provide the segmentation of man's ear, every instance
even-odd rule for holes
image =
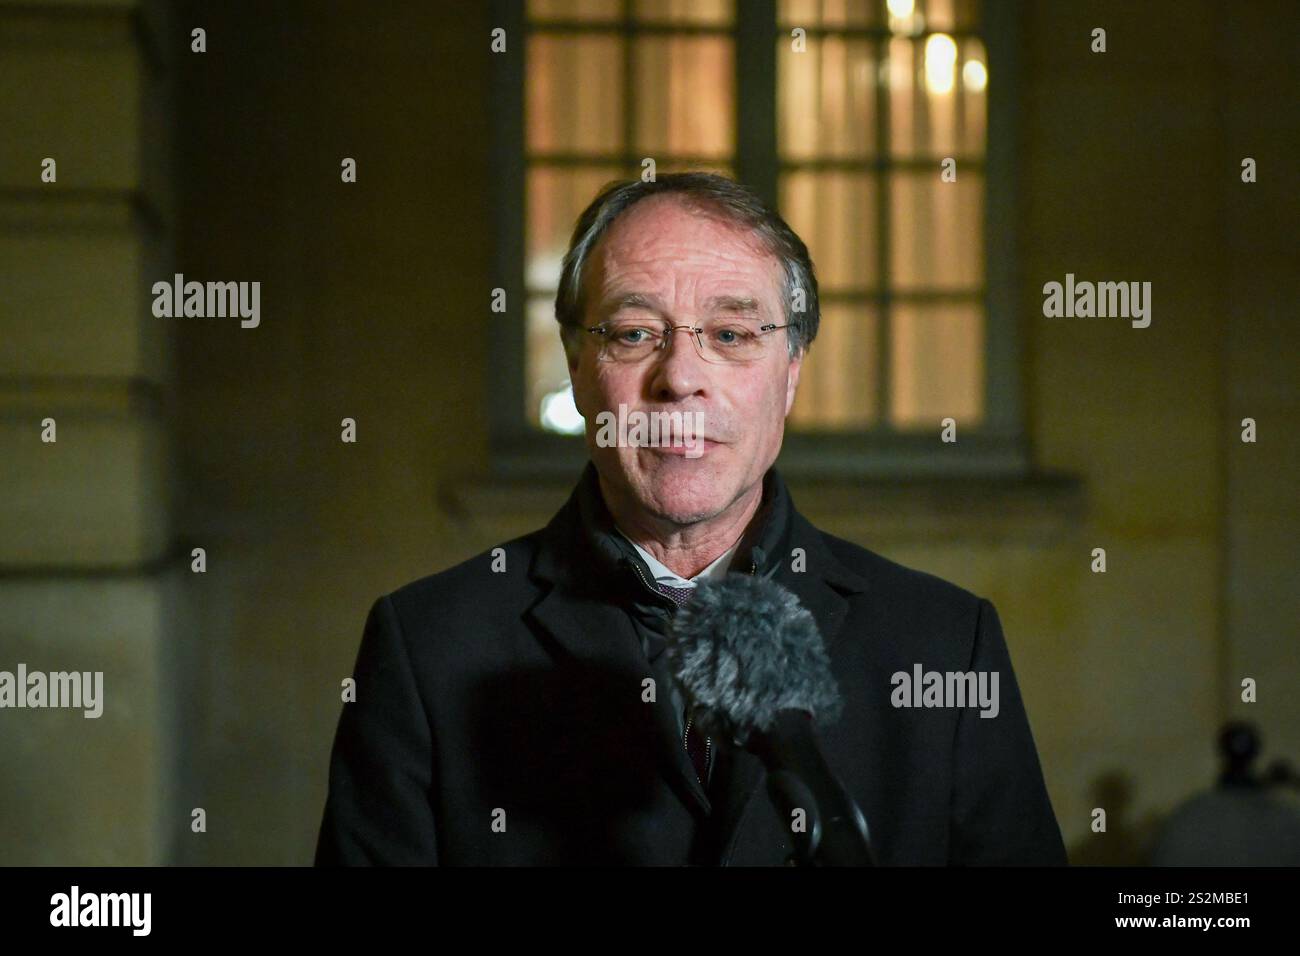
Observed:
[[[804,354],[804,350],[800,349],[796,356],[791,359],[787,371],[787,393],[785,415],[788,417],[794,402],[799,381]]]

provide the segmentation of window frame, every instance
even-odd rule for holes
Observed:
[[[977,428],[959,426],[955,444],[938,441],[939,421],[933,433],[902,433],[871,429],[820,432],[787,430],[777,465],[791,477],[878,478],[955,476],[1024,477],[1031,464],[1024,427],[1020,335],[1017,319],[1018,249],[1015,183],[1018,171],[1015,91],[1019,72],[1019,2],[981,3],[979,31],[989,64],[986,145],[984,163],[984,315],[985,321],[984,418]],[[525,416],[527,303],[525,237],[527,158],[525,102],[527,32],[525,0],[493,0],[493,26],[506,29],[506,54],[492,54],[491,172],[495,188],[493,207],[493,286],[506,290],[507,312],[490,314],[488,353],[493,363],[488,380],[489,455],[491,472],[502,479],[572,475],[589,459],[584,437],[540,431]],[[737,0],[734,26],[736,75],[735,173],[775,209],[781,162],[777,150],[777,0]]]

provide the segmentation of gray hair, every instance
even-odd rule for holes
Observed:
[[[639,201],[653,195],[673,194],[691,209],[750,231],[763,247],[778,260],[781,268],[789,356],[808,350],[817,333],[820,319],[816,274],[805,244],[777,213],[768,208],[754,191],[733,180],[711,172],[665,173],[653,181],[616,181],[606,185],[578,219],[562,267],[554,310],[566,351],[572,356],[579,347],[585,306],[582,284],[583,270],[594,247],[622,213]],[[796,313],[794,298],[796,289],[804,291],[804,309]]]

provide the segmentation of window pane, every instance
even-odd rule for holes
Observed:
[[[952,417],[960,424],[977,424],[983,415],[984,345],[983,310],[977,302],[925,304],[903,302],[894,304],[891,328],[891,421],[896,427],[934,429],[944,417]]]
[[[734,106],[733,43],[725,37],[644,37],[636,41],[635,73],[636,86],[632,93],[636,123],[636,152],[652,157],[668,153],[723,157],[730,156],[734,148]]]
[[[918,67],[915,61],[916,42],[903,38],[894,38],[889,43],[887,65],[890,106],[889,116],[891,152],[895,155],[910,155],[917,152],[916,129],[918,118],[914,116]]]
[[[646,21],[720,25],[729,25],[733,19],[733,0],[636,0],[635,11],[637,17]]]
[[[779,0],[778,15],[781,23],[788,27],[839,26],[865,26],[878,22],[876,12],[884,0]]]
[[[958,169],[956,182],[942,182],[937,165],[934,172],[918,173],[897,172],[891,175],[891,220],[893,228],[890,251],[892,285],[901,288],[977,289],[983,286],[982,222],[983,175]]]
[[[577,20],[606,21],[622,19],[622,0],[528,0],[527,15],[531,20]]]
[[[557,288],[562,260],[578,217],[605,184],[615,179],[624,178],[619,167],[601,166],[576,169],[562,169],[535,167],[529,170],[527,186],[527,256],[525,280],[530,291],[547,291]]]
[[[793,171],[781,176],[779,202],[783,217],[807,244],[816,268],[819,286],[826,290],[866,290],[878,285],[875,181],[872,174],[853,172],[807,172]]]
[[[958,127],[956,134],[959,152],[971,155],[983,154],[986,150],[988,66],[984,44],[979,39],[968,38],[960,41],[960,73],[958,77],[961,93]]]
[[[972,29],[978,26],[978,5],[976,0],[918,0],[917,5],[924,15],[924,24],[927,29],[940,31],[958,29]]]
[[[670,160],[662,163],[656,162],[656,173],[675,172],[713,172],[731,178],[735,178],[735,173],[733,168],[729,163],[720,161],[706,161],[706,162]],[[634,175],[639,178],[642,170],[638,169],[634,171]]]
[[[528,149],[532,152],[617,152],[622,150],[623,39],[615,36],[588,36],[535,34],[529,38],[526,101]]]
[[[976,39],[957,41],[945,34],[932,34],[920,39],[893,38],[889,43],[890,125],[891,149],[894,156],[918,156],[981,155],[985,148],[985,127],[987,68],[983,44]]]
[[[782,159],[805,159],[819,157],[866,157],[876,150],[876,62],[871,41],[827,37],[810,44],[805,52],[795,53],[787,39],[778,39],[778,119],[779,147]]]
[[[797,393],[787,424],[802,430],[868,428],[878,417],[876,397],[878,376],[878,312],[873,306],[829,303],[823,305],[819,331],[804,361]]]

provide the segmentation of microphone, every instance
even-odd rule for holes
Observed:
[[[814,724],[828,725],[840,715],[842,704],[815,619],[792,592],[768,578],[734,573],[696,585],[690,600],[677,609],[667,629],[666,653],[673,674],[688,700],[700,731],[756,754],[767,770],[767,790],[781,818],[792,822],[796,810],[806,813],[804,830],[791,829],[796,842],[792,863],[817,866],[873,865],[867,825],[860,810],[828,766],[817,740]]]

